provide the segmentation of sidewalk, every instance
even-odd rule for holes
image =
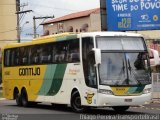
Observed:
[[[160,92],[153,92],[152,95],[152,101],[154,102],[156,102],[160,103]]]

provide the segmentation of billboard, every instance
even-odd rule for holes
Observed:
[[[107,26],[108,30],[113,31],[119,31],[136,30],[156,30],[160,29],[160,0],[106,0],[107,18]]]

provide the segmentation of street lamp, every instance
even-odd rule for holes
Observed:
[[[24,26],[30,22],[28,21],[26,21],[22,26],[21,28],[20,26],[20,36],[22,32]]]
[[[22,26],[21,28],[23,28],[25,24],[28,24],[29,22],[30,21],[26,21]]]

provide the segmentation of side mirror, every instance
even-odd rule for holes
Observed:
[[[153,49],[148,49],[153,53],[154,61],[155,65],[154,63],[155,66],[160,64],[159,59],[159,55],[158,51]]]
[[[95,59],[96,65],[101,64],[101,50],[96,48],[91,49],[94,51],[95,55]]]

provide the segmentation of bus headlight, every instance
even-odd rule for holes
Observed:
[[[143,90],[143,94],[151,93],[151,88],[147,88]]]
[[[104,94],[113,95],[113,92],[110,90],[103,89],[99,89],[98,92]]]

